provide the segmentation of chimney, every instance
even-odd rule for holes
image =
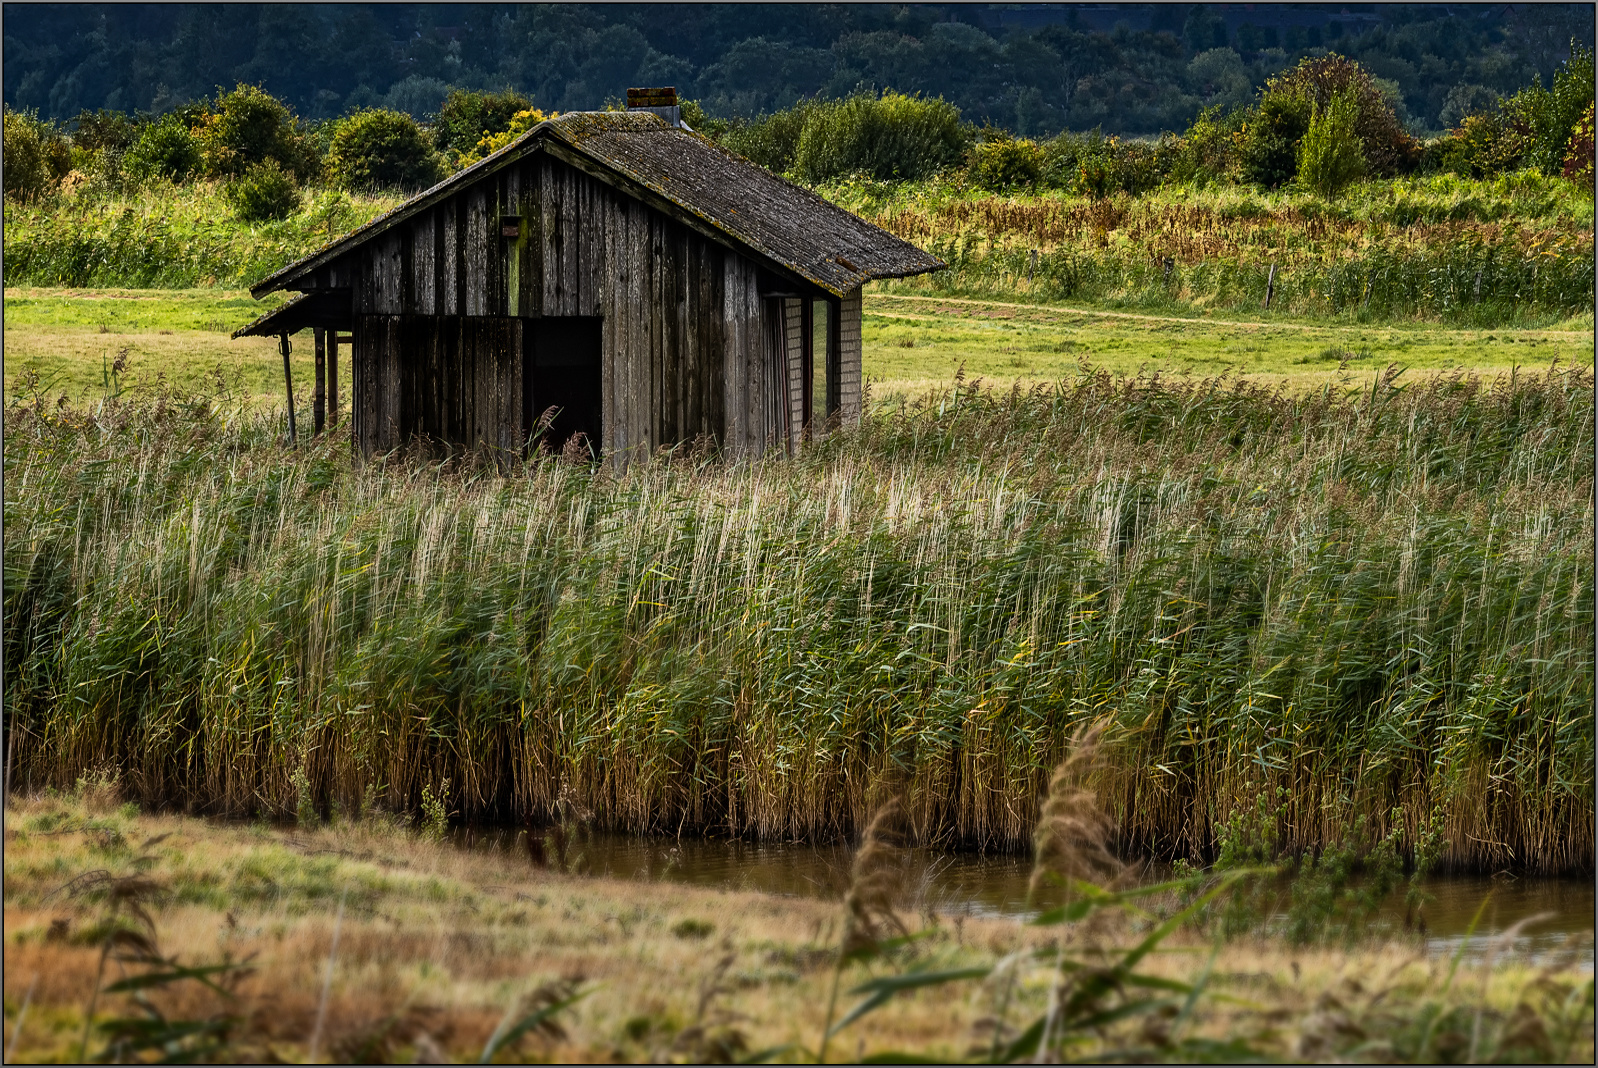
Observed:
[[[627,93],[627,108],[628,112],[641,111],[654,113],[673,126],[682,126],[675,86],[662,88],[628,88]]]

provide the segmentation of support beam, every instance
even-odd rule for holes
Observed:
[[[827,301],[828,309],[826,367],[826,411],[830,427],[839,413],[841,396],[841,300],[829,297]]]
[[[806,298],[802,303],[803,369],[802,407],[804,414],[802,429],[802,437],[806,440],[811,439],[815,408],[814,393],[814,367],[815,357],[814,334],[814,301]]]
[[[290,361],[291,345],[288,333],[280,334],[280,349],[283,360],[287,401],[288,429],[288,441],[291,446],[296,443],[296,426]]]
[[[339,421],[340,415],[338,384],[338,359],[339,335],[336,330],[327,330],[328,354],[328,394],[329,426],[336,426]]]
[[[315,356],[314,360],[315,374],[315,381],[313,393],[313,432],[317,437],[323,433],[326,425],[326,332],[322,327],[313,328]]]
[[[330,425],[336,425],[342,416],[339,397],[338,355],[341,345],[353,354],[353,333],[340,331],[330,327],[327,331],[328,355],[328,400]]]

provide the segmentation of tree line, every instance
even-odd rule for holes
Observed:
[[[626,5],[137,5],[15,5],[5,13],[4,99],[12,107],[62,122],[101,111],[159,114],[214,97],[217,86],[257,85],[313,123],[370,107],[400,111],[420,120],[437,113],[452,88],[489,92],[512,88],[547,110],[596,109],[631,85],[673,85],[715,114],[753,120],[813,99],[837,100],[886,89],[946,99],[967,119],[1035,138],[1096,128],[1125,137],[1186,129],[1204,108],[1244,106],[1273,75],[1333,51],[1358,62],[1381,86],[1402,123],[1417,130],[1437,132],[1539,80],[1545,86],[1572,39],[1592,44],[1591,8],[1584,5],[1120,5]]]
[[[1438,137],[1417,138],[1408,132],[1379,80],[1360,64],[1336,53],[1304,60],[1272,78],[1247,105],[1206,108],[1184,132],[1142,142],[1094,133],[1034,140],[993,125],[976,125],[948,100],[891,91],[857,93],[838,101],[815,97],[755,120],[713,115],[699,101],[684,101],[684,120],[700,132],[772,170],[810,185],[855,175],[884,180],[917,179],[952,173],[975,187],[996,191],[1052,188],[1100,198],[1119,191],[1136,195],[1168,183],[1230,181],[1273,189],[1295,181],[1329,198],[1357,179],[1437,171],[1480,178],[1525,168],[1565,175],[1588,189],[1592,182],[1594,51],[1575,43],[1546,89],[1537,81],[1489,107],[1462,115],[1458,127]],[[319,185],[352,191],[417,191],[501,147],[548,116],[522,94],[455,89],[425,123],[395,109],[365,108],[334,120],[309,123],[264,88],[242,85],[153,117],[102,112],[80,118],[71,134],[36,115],[7,109],[4,116],[5,194],[13,200],[33,201],[65,189],[124,190],[160,182],[216,181],[241,218],[251,222],[288,216],[300,208],[302,187]]]

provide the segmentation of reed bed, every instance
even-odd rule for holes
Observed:
[[[1261,310],[1269,294],[1271,310],[1295,315],[1436,319],[1487,326],[1590,314],[1594,250],[1591,205],[1528,174],[1490,182],[1464,182],[1452,178],[1374,183],[1351,203],[1329,204],[1312,196],[1179,188],[1141,197],[975,196],[931,185],[918,187],[857,183],[828,188],[828,195],[897,235],[928,248],[952,269],[901,286],[975,294],[1028,293],[1043,299],[1087,300],[1143,307],[1187,306]]]
[[[699,455],[660,456],[617,473],[538,456],[506,468],[483,457],[395,456],[356,467],[340,439],[285,450],[274,419],[231,409],[226,398],[154,398],[84,410],[13,407],[5,424],[5,692],[12,788],[67,787],[88,769],[115,767],[127,792],[145,803],[225,815],[352,811],[373,800],[414,811],[426,790],[443,792],[455,818],[545,820],[576,804],[613,829],[826,839],[856,832],[885,797],[899,797],[908,841],[1024,849],[1051,769],[1080,728],[1101,725],[1105,755],[1093,782],[1126,850],[1203,859],[1227,821],[1281,796],[1277,841],[1290,853],[1347,841],[1349,829],[1443,844],[1442,868],[1589,872],[1593,859],[1593,380],[1587,371],[1558,369],[1486,382],[1462,376],[1295,397],[1231,379],[1176,382],[1092,373],[1032,392],[960,389],[875,415],[792,458],[733,465]]]
[[[246,287],[397,205],[403,199],[395,195],[351,196],[323,190],[307,197],[302,211],[280,221],[252,224],[239,220],[223,197],[219,183],[198,183],[186,187],[160,183],[128,193],[82,191],[33,204],[5,201],[6,256],[4,285],[149,288]]]

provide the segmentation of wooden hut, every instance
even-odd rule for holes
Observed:
[[[281,289],[301,294],[234,335],[281,336],[287,374],[288,335],[308,327],[317,331],[318,402],[324,394],[321,370],[329,346],[335,413],[338,339],[349,336],[353,442],[358,456],[386,451],[413,437],[519,452],[537,438],[559,447],[574,437],[614,459],[708,435],[729,455],[751,456],[775,445],[792,449],[819,425],[859,419],[861,401],[861,291],[865,282],[940,269],[940,260],[663,117],[658,109],[570,114],[542,123],[507,147],[252,287],[256,298]]]

